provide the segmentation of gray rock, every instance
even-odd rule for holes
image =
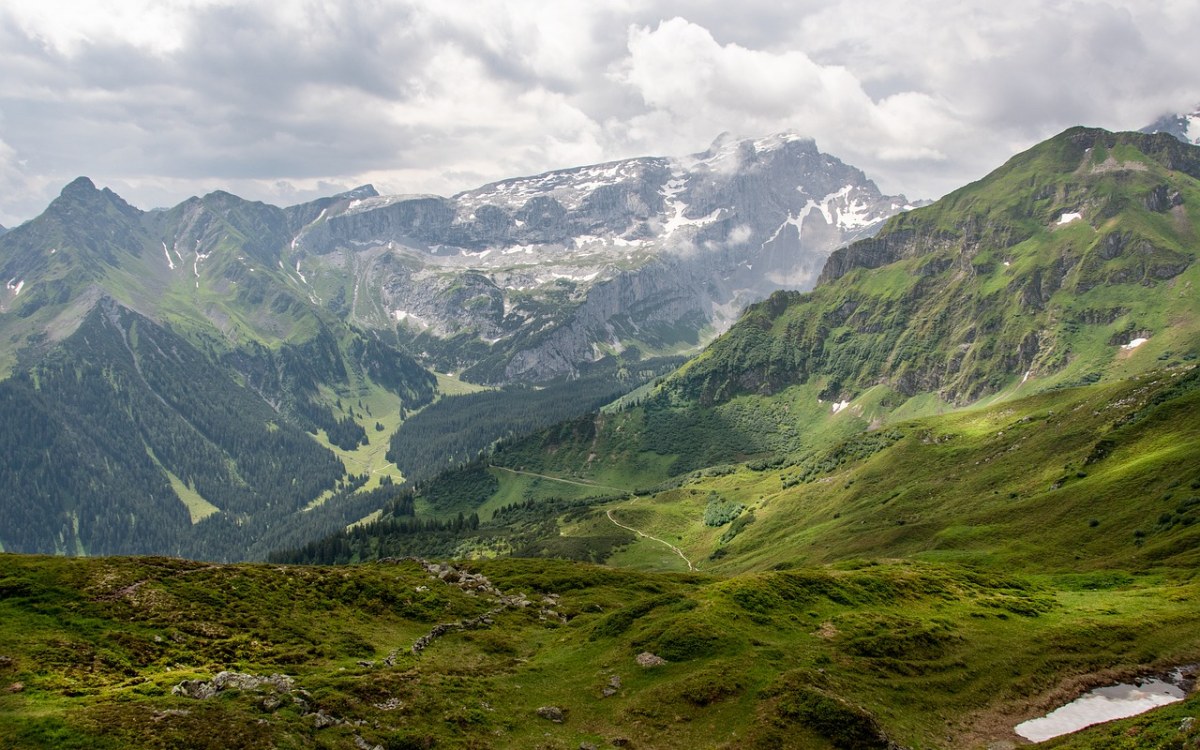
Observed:
[[[607,686],[602,689],[602,697],[610,697],[616,694],[621,687],[621,679],[619,675],[612,675]]]
[[[319,709],[316,713],[312,714],[314,727],[317,729],[323,729],[343,723],[340,720],[325,712],[324,709]]]
[[[391,711],[396,710],[403,705],[402,701],[399,698],[391,697],[384,702],[372,704],[376,709],[384,711]]]
[[[189,716],[192,712],[187,709],[167,709],[160,711],[156,711],[152,716],[153,720],[158,721],[170,717],[176,717]]]
[[[668,661],[650,652],[643,652],[638,654],[635,658],[636,663],[643,668],[650,668],[665,665]]]
[[[565,720],[565,713],[563,709],[557,706],[543,706],[536,709],[536,714],[540,717],[556,723],[563,723]]]
[[[208,699],[225,690],[256,691],[270,690],[280,693],[291,693],[295,687],[294,680],[286,675],[278,674],[264,676],[228,671],[222,671],[209,680],[185,680],[172,688],[173,695],[197,699]]]
[[[383,745],[372,745],[362,737],[356,734],[354,740],[355,747],[358,750],[384,750]]]

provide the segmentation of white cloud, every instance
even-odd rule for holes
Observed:
[[[6,9],[17,24],[29,35],[61,54],[72,55],[88,45],[118,42],[159,53],[165,53],[179,49],[183,44],[188,15],[198,7],[216,3],[197,0],[132,0],[99,3],[92,0],[6,0]]]
[[[639,91],[650,111],[629,121],[630,140],[648,140],[655,131],[688,132],[697,140],[720,129],[750,135],[791,127],[816,138],[821,148],[853,161],[855,156],[877,160],[945,159],[938,145],[958,126],[948,105],[935,95],[912,91],[900,92],[876,101],[867,94],[858,78],[846,66],[818,64],[802,51],[767,52],[747,49],[735,44],[719,45],[709,31],[681,18],[673,18],[652,29],[634,27],[629,34],[629,57],[614,70],[614,77]]]
[[[1151,4],[1097,0],[912,3],[743,0],[735,6],[713,0],[652,0],[551,4],[530,0],[449,3],[430,0],[299,0],[283,4],[257,0],[8,0],[0,8],[0,127],[1,222],[7,225],[40,212],[50,191],[84,173],[143,207],[165,205],[216,188],[283,204],[329,187],[375,182],[382,191],[450,193],[503,177],[643,154],[681,155],[703,149],[722,130],[754,136],[791,128],[813,136],[821,148],[864,170],[887,191],[934,197],[979,176],[1018,150],[1076,123],[1138,128],[1161,113],[1200,103],[1194,71],[1194,30],[1200,27],[1200,4],[1179,0]]]

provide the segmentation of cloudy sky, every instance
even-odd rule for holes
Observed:
[[[821,149],[863,169],[886,191],[933,198],[982,175],[1015,152],[1076,123],[1128,130],[1200,103],[1200,75],[1195,56],[1200,6],[1195,0],[1040,0],[901,2],[897,0],[579,1],[364,0],[263,2],[240,0],[5,0],[0,7],[0,223],[9,226],[36,215],[74,177],[85,174],[146,209],[219,188],[283,206],[371,181],[382,191],[451,194],[495,179],[638,155],[678,155],[702,150],[722,131],[756,136],[788,129],[814,136]]]

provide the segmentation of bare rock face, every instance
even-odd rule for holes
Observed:
[[[818,151],[813,140],[789,133],[756,139],[719,138],[706,152],[682,158],[639,158],[501,181],[453,196],[373,196],[368,194],[324,206],[317,217],[296,231],[286,263],[312,276],[354,278],[354,301],[342,300],[352,318],[371,327],[394,327],[438,369],[465,370],[472,379],[489,382],[537,381],[576,373],[581,364],[630,346],[680,350],[699,346],[701,333],[725,330],[745,305],[781,288],[811,289],[829,253],[843,244],[872,234],[885,219],[908,206],[903,196],[884,196],[862,172]]]

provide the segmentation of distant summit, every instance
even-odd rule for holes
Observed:
[[[1193,145],[1200,145],[1200,107],[1196,107],[1190,114],[1168,114],[1161,117],[1149,126],[1142,128],[1140,132],[1151,134],[1158,133],[1167,133],[1186,143]]]

